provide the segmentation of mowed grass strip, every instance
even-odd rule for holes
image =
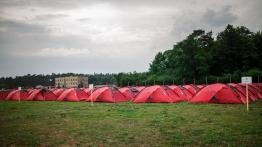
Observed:
[[[221,104],[199,104],[177,103],[169,104],[145,103],[141,104],[125,103],[95,103],[94,106],[86,102],[42,102],[36,101],[24,102],[0,101],[0,146],[96,146],[262,146],[262,100],[251,103],[249,112],[247,114],[245,105]]]

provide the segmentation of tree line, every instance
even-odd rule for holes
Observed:
[[[140,73],[136,72],[109,74],[98,73],[90,74],[83,74],[69,73],[45,75],[31,75],[29,74],[24,76],[10,77],[4,77],[0,78],[0,88],[15,88],[19,86],[26,87],[34,87],[38,85],[49,86],[55,84],[53,78],[67,76],[88,76],[89,82],[98,85],[104,85],[106,84],[122,86],[141,85],[148,85],[185,84],[192,83],[197,84],[214,83],[219,82],[223,83],[234,82],[240,82],[241,76],[247,75],[252,76],[254,82],[258,82],[262,73],[262,31],[254,32],[250,31],[249,29],[243,26],[235,27],[231,25],[227,25],[226,28],[215,36],[211,31],[207,32],[204,30],[195,30],[183,40],[173,45],[173,48],[157,53],[153,60],[149,65],[149,71]]]
[[[34,75],[28,74],[23,76],[9,77],[4,77],[0,78],[0,88],[9,89],[11,89],[19,87],[29,88],[39,86],[37,85],[46,86],[54,86],[55,84],[55,78],[59,77],[76,76],[87,76],[88,78],[89,83],[92,83],[96,85],[102,85],[109,84],[116,85],[116,78],[115,78],[117,74],[101,74],[103,73],[96,74],[98,73],[90,74],[85,74],[69,73],[65,73],[61,74],[59,73],[57,74],[53,73],[49,75],[38,74],[40,75],[32,74]]]
[[[157,75],[154,77],[164,76],[164,79],[170,81],[171,79],[178,81],[182,79],[187,82],[199,81],[201,83],[208,78],[210,82],[218,81],[223,82],[228,81],[239,82],[241,76],[246,75],[254,76],[255,83],[259,80],[259,75],[262,75],[262,35],[261,31],[255,33],[250,31],[249,29],[243,26],[239,27],[235,27],[231,25],[227,25],[226,28],[215,37],[213,37],[212,31],[206,32],[203,30],[195,30],[183,40],[174,45],[172,49],[157,53],[153,61],[150,65],[149,72],[153,75]]]

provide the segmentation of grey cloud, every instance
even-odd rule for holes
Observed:
[[[50,0],[46,0],[42,1],[38,0],[1,0],[0,2],[0,6],[3,7],[40,7],[53,8],[58,9],[65,8],[69,9],[77,7],[79,2],[75,1],[67,0],[69,1],[61,0],[55,0],[57,1]]]
[[[47,14],[43,15],[37,15],[32,19],[36,21],[41,21],[53,19],[58,19],[68,17],[68,15],[64,14]]]
[[[179,5],[183,5],[183,6],[196,4],[198,2],[195,0],[187,0],[186,4],[183,0],[175,0],[177,1],[171,0],[83,0],[33,0],[1,0],[0,3],[0,7],[41,7],[55,9],[72,9],[89,6],[91,5],[104,4],[109,4],[117,8],[118,9],[124,9],[126,10],[131,8],[146,7],[163,7],[163,8],[167,7],[171,7]]]
[[[90,18],[81,18],[76,20],[79,20],[77,21],[83,22],[87,22],[91,20]]]
[[[0,28],[3,28],[3,31],[0,32],[0,51],[2,54],[12,52],[18,51],[15,49],[20,49],[26,46],[27,48],[36,42],[35,39],[37,39],[33,36],[39,36],[40,33],[42,35],[47,34],[47,33],[44,27],[36,25],[28,24],[21,22],[14,21],[8,20],[0,20]]]
[[[5,30],[1,32],[0,33],[0,52],[3,54],[15,54],[24,53],[24,54],[32,52],[38,52],[40,48],[41,49],[46,48],[86,48],[88,45],[90,41],[89,41],[88,37],[77,36],[75,35],[58,36],[54,36],[48,32],[48,31],[45,27],[45,26],[33,24],[29,24],[22,22],[7,20],[0,20],[0,28],[5,28]]]
[[[217,11],[213,10],[208,8],[204,14],[203,17],[203,21],[208,24],[214,27],[218,27],[223,26],[227,24],[229,24],[233,22],[237,19],[237,16],[235,15],[231,12],[232,8],[233,7],[228,5],[226,6],[225,6],[219,10]]]
[[[152,61],[156,52],[171,48],[173,44],[183,39],[195,29],[213,30],[213,32],[221,31],[228,22],[234,25],[243,25],[253,29],[253,31],[261,29],[261,1],[257,0],[250,1],[242,0],[223,0],[219,1],[193,0],[186,1],[182,0],[110,0],[88,0],[88,1],[76,0],[0,0],[0,76],[17,75],[21,75],[29,73],[76,72],[88,73],[101,72],[114,72],[143,71],[147,71],[149,62]],[[66,56],[62,56],[58,52],[65,52]],[[74,51],[79,54],[69,55]],[[59,34],[60,29],[65,32]],[[53,53],[57,56],[48,56]],[[83,50],[84,54],[78,56]],[[30,56],[24,56],[28,53]]]
[[[46,32],[46,29],[42,26],[33,24],[29,24],[25,22],[14,21],[12,20],[2,20],[4,19],[0,20],[0,26],[7,29],[6,31],[17,35],[18,34],[22,35],[29,34],[37,34]]]

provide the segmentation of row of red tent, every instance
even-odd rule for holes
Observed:
[[[203,85],[194,85],[192,84],[183,86],[179,85],[163,86],[157,85],[145,87],[144,86],[134,87],[124,87],[120,88],[112,86],[95,87],[94,89],[82,88],[73,88],[65,89],[61,88],[57,89],[38,89],[16,90],[0,90],[0,100],[33,101],[77,101],[110,102],[120,102],[131,101],[135,103],[155,103],[175,103],[179,102],[186,101],[190,103],[230,103],[243,104],[247,103],[246,94],[245,84],[239,84],[231,83],[227,84],[215,83],[217,84]],[[262,99],[262,83],[255,83],[251,84],[248,84],[248,91],[249,102],[255,101],[258,99]]]

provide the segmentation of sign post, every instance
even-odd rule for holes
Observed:
[[[252,77],[241,77],[241,83],[246,85],[246,99],[247,107],[247,111],[249,111],[249,104],[248,91],[248,84],[251,84],[252,82]]]
[[[19,92],[18,95],[19,93],[18,100],[20,104],[21,94],[21,87],[18,87]]]
[[[91,89],[91,96],[90,94],[91,98],[91,106],[93,106],[93,95],[92,97],[93,89],[94,85],[93,84],[89,84],[89,89]]]

